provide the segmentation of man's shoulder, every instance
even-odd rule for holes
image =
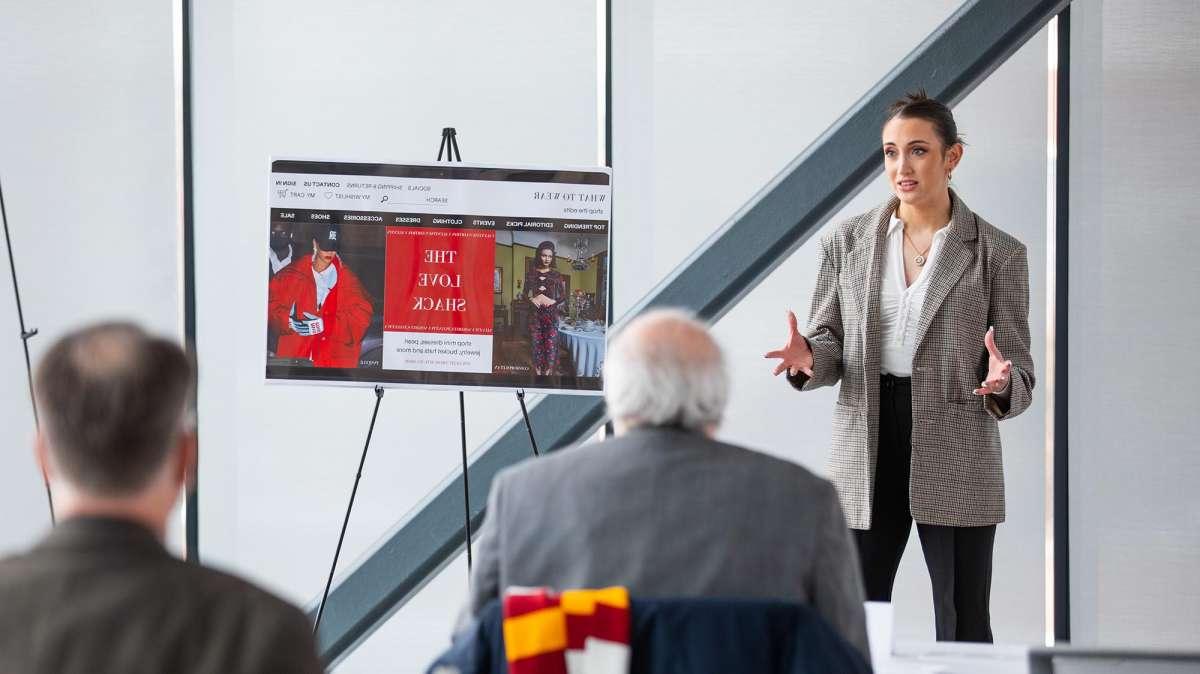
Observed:
[[[793,461],[754,449],[719,441],[712,441],[745,465],[757,469],[756,472],[766,476],[762,479],[785,481],[802,490],[810,490],[826,485],[832,488],[832,483],[816,474],[807,468]]]
[[[508,483],[545,483],[568,475],[584,477],[617,469],[631,461],[650,463],[670,458],[661,451],[689,452],[688,457],[698,462],[717,462],[734,465],[761,480],[786,482],[801,490],[820,489],[823,484],[832,490],[832,484],[797,463],[756,450],[693,433],[670,430],[650,430],[631,433],[623,436],[561,450],[539,458],[531,458],[501,471],[496,480]]]
[[[599,462],[603,464],[604,458],[596,452],[602,448],[609,448],[614,441],[608,440],[598,443],[591,443],[573,446],[550,452],[541,456],[527,458],[503,469],[496,476],[496,483],[505,482],[540,481],[559,473],[576,472],[582,467]]]
[[[9,596],[5,589],[23,586],[28,578],[35,575],[43,566],[34,553],[30,551],[10,555],[0,558],[0,596]]]
[[[0,610],[0,671],[129,671],[133,668],[157,671],[278,671],[315,672],[320,670],[310,621],[300,610],[269,593],[229,574],[186,563],[166,555],[133,554],[117,549],[69,552],[38,550],[0,562],[0,595],[6,599]],[[115,640],[152,645],[138,654],[115,651],[106,646]],[[66,667],[66,652],[74,666]],[[203,652],[203,664],[195,658]]]
[[[298,619],[307,622],[307,618],[299,608],[268,591],[238,576],[213,568],[190,563],[172,557],[168,562],[168,571],[163,577],[173,586],[194,588],[190,591],[205,603],[218,610],[222,607],[248,616],[258,616],[268,620],[280,618]]]
[[[292,635],[302,638],[311,629],[307,617],[300,609],[256,585],[226,572],[186,562],[164,552],[130,551],[121,548],[61,551],[36,548],[0,560],[0,595],[11,601],[3,610],[35,613],[68,593],[76,605],[86,605],[97,611],[118,611],[130,618],[143,609],[146,616],[159,615],[163,603],[197,616],[207,616],[214,620],[235,620],[251,629],[264,630],[281,637]]]

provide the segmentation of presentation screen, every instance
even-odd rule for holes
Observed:
[[[609,296],[611,183],[609,169],[438,164],[377,164],[277,159],[272,162],[269,183],[269,218],[266,368],[267,381],[447,388],[521,389],[599,395],[606,340]]]

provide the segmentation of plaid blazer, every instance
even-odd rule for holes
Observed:
[[[932,275],[918,325],[912,368],[912,456],[910,486],[910,512],[917,523],[952,526],[984,526],[1005,520],[1003,469],[997,421],[1017,416],[1029,406],[1035,382],[1028,322],[1028,265],[1025,245],[972,213],[953,191],[950,230],[931,270]],[[894,196],[880,207],[847,220],[821,239],[822,260],[805,333],[814,355],[813,376],[788,377],[793,386],[803,391],[842,382],[835,407],[828,475],[836,486],[851,529],[870,529],[878,441],[881,344],[879,298],[888,222],[899,202]],[[1008,407],[992,396],[976,396],[973,391],[987,374],[988,355],[982,339],[989,326],[996,326],[995,341],[1002,354],[1013,363]]]

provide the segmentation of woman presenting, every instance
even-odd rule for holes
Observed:
[[[554,267],[556,251],[553,241],[545,241],[538,245],[536,258],[526,273],[525,284],[525,295],[534,307],[529,320],[532,347],[531,354],[536,376],[547,376],[557,373],[558,335],[557,327],[561,304],[565,298],[565,282],[561,274]]]
[[[1029,350],[1027,253],[1023,243],[973,214],[948,183],[964,152],[950,109],[919,91],[890,105],[881,135],[885,169],[894,196],[881,206],[844,222],[821,240],[822,259],[805,334],[790,311],[787,345],[766,355],[780,360],[775,375],[787,371],[789,383],[803,392],[842,381],[835,409],[829,471],[856,539],[868,599],[890,602],[894,578],[914,519],[932,582],[937,639],[992,642],[989,609],[993,546],[996,527],[1005,517],[1003,471],[998,421],[1018,415],[1030,405],[1035,373]]]

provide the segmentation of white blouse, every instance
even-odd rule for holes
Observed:
[[[881,373],[902,377],[911,377],[912,361],[916,346],[916,333],[933,267],[948,231],[949,226],[944,226],[935,232],[923,267],[911,286],[906,286],[904,260],[904,224],[893,212],[886,234],[887,253],[884,259],[880,289],[881,353]]]

